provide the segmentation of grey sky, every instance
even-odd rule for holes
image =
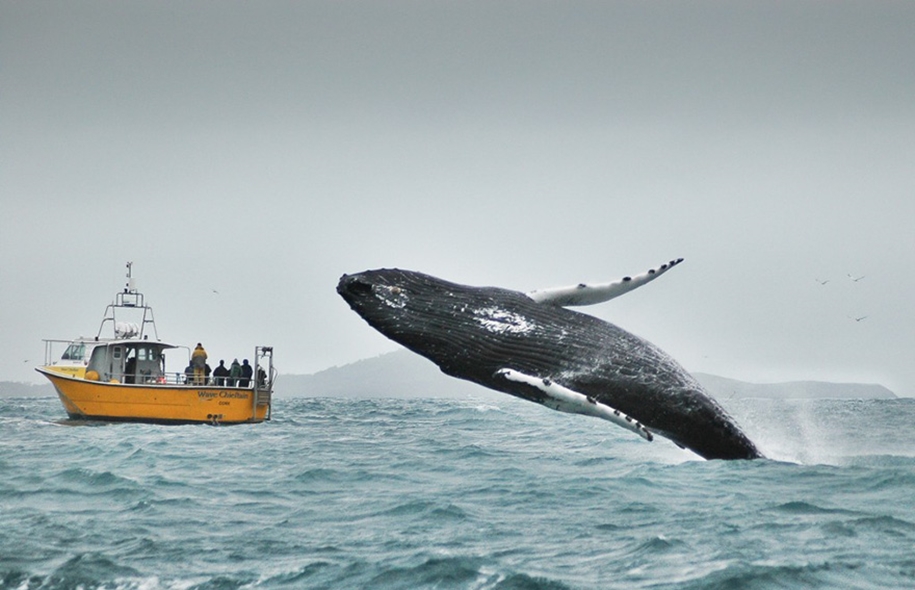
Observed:
[[[216,359],[248,356],[254,344],[273,344],[281,372],[307,373],[397,349],[350,311],[334,290],[339,275],[388,265],[419,270],[454,281],[527,290],[634,274],[677,256],[687,262],[654,283],[615,301],[585,310],[650,339],[692,370],[757,381],[812,379],[878,382],[903,395],[915,395],[915,230],[915,4],[908,2],[79,2],[0,2],[0,330],[0,380],[40,381],[32,369],[42,358],[42,339],[95,334],[105,306],[121,286],[126,260],[155,310],[161,337],[186,345],[202,340]]]

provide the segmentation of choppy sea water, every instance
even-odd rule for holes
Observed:
[[[270,423],[227,427],[126,424],[93,425],[68,422],[57,399],[0,399],[0,588],[158,589],[317,588],[603,589],[608,588],[912,588],[915,578],[915,400],[829,401],[738,400],[728,404],[734,416],[772,459],[747,462],[704,461],[659,437],[653,444],[604,421],[554,412],[520,400],[485,391],[478,399],[345,400],[313,398],[277,399]]]

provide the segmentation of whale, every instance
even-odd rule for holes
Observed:
[[[357,314],[382,335],[435,363],[445,374],[563,412],[593,416],[618,425],[649,442],[659,435],[706,459],[762,459],[763,454],[730,416],[681,365],[657,346],[609,322],[569,308],[601,303],[650,283],[683,261],[677,258],[637,275],[604,283],[576,285],[525,292],[497,287],[476,287],[447,281],[421,272],[391,268],[342,275],[336,291]]]

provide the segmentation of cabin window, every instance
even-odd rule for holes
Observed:
[[[138,360],[143,361],[158,361],[158,350],[154,348],[150,347],[141,347],[137,349],[137,354]]]
[[[62,360],[82,360],[85,355],[85,345],[73,343],[74,344],[70,344],[62,356]]]
[[[121,354],[122,352],[121,347],[114,347],[113,350],[113,358],[115,359],[119,359],[121,358]]]

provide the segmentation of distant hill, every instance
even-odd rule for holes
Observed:
[[[750,383],[708,374],[694,373],[694,377],[716,398],[725,399],[732,397],[743,398],[802,399],[893,399],[898,398],[890,389],[878,384],[838,383],[815,381],[798,381],[764,384]]]
[[[276,386],[277,396],[286,396],[379,398],[402,397],[464,397],[490,391],[475,384],[446,376],[431,362],[406,350],[395,352],[329,369],[310,375],[282,375]],[[892,391],[880,385],[872,384],[840,383],[805,381],[765,384],[750,383],[708,374],[696,373],[695,378],[717,399],[744,398],[809,399],[892,399],[897,397]]]
[[[431,362],[407,350],[402,350],[328,369],[309,375],[280,375],[275,388],[278,397],[298,396],[319,397],[367,398],[393,398],[416,397],[424,398],[463,397],[489,391],[475,384],[446,376]]]
[[[0,381],[0,398],[25,397],[55,397],[56,393],[51,383],[37,384],[18,382]]]

